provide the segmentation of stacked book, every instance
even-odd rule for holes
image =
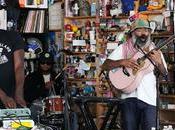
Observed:
[[[26,19],[23,31],[25,33],[43,33],[44,31],[45,19],[44,21],[45,17],[45,10],[30,10],[28,13],[27,19]]]

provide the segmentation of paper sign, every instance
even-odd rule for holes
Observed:
[[[86,46],[86,44],[85,40],[73,40],[73,46]]]

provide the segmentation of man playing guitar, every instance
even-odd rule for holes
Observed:
[[[167,75],[167,67],[163,56],[160,50],[156,50],[153,42],[151,42],[151,29],[149,25],[148,21],[141,19],[137,19],[132,23],[130,33],[131,37],[127,41],[127,42],[118,46],[110,55],[102,65],[102,70],[106,70],[109,71],[109,77],[113,85],[117,88],[122,91],[121,98],[124,100],[121,104],[121,114],[122,124],[123,130],[141,130],[151,130],[152,127],[156,127],[156,92],[157,94],[156,87],[156,77],[154,74],[154,65],[149,61],[151,60],[159,69],[162,74]],[[142,66],[140,62],[138,62],[138,58],[146,54],[147,52],[147,56],[150,60],[144,61],[148,63],[146,67]],[[124,86],[129,81],[125,81],[128,77],[131,81],[133,88],[127,88],[132,86],[128,85],[125,89]],[[120,79],[121,73],[117,74],[120,68],[123,75]],[[124,88],[118,88],[122,83]]]

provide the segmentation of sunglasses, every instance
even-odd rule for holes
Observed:
[[[51,62],[45,61],[41,61],[40,64],[44,64],[51,65],[53,63]]]

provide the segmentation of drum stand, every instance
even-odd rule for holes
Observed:
[[[63,81],[64,85],[63,85],[64,99],[65,103],[64,101],[64,130],[72,130],[69,128],[71,128],[70,124],[69,111],[70,108],[69,103],[70,95],[68,91],[67,84],[67,76],[65,72],[65,69],[64,69],[59,73],[61,74],[62,72],[64,76]]]
[[[67,77],[64,71],[64,87],[63,85],[64,93],[64,101],[65,99],[64,108],[64,120],[65,130],[71,130],[71,124],[69,115],[70,113],[69,109],[70,111],[69,101],[70,101],[76,104],[80,109],[82,114],[85,121],[86,130],[98,130],[96,125],[93,119],[93,117],[89,109],[88,104],[89,103],[104,103],[108,104],[109,108],[107,114],[106,112],[106,117],[105,117],[102,125],[100,129],[101,130],[111,130],[114,125],[119,112],[120,100],[119,98],[111,98],[99,97],[95,97],[81,96],[71,97],[68,90],[66,81],[67,79]],[[106,129],[105,129],[109,122],[110,122],[109,127]],[[110,118],[112,115],[112,119]]]
[[[84,119],[85,120],[86,130],[98,130],[96,125],[93,119],[93,117],[89,109],[88,104],[89,103],[107,103],[109,106],[109,108],[107,112],[102,125],[100,129],[101,130],[110,130],[112,129],[114,125],[119,112],[119,109],[120,99],[116,98],[112,98],[98,97],[91,97],[83,96],[79,96],[77,97],[72,97],[72,101],[75,102],[80,109]],[[107,125],[109,125],[108,129],[107,127],[106,129]],[[112,116],[112,119],[109,118]],[[107,123],[111,122],[110,123],[110,124]]]
[[[74,102],[80,109],[82,114],[85,121],[85,125],[86,129],[84,130],[98,130],[96,125],[93,119],[93,117],[89,109],[88,104],[89,103],[104,103],[108,104],[109,108],[107,112],[102,125],[100,129],[101,130],[111,130],[116,123],[115,122],[119,112],[120,100],[119,98],[111,98],[99,97],[95,97],[81,96],[71,97],[67,87],[67,76],[65,72],[65,69],[68,67],[64,67],[60,73],[56,76],[55,81],[63,72],[64,78],[63,77],[64,86],[63,84],[64,100],[65,100],[64,107],[64,130],[71,130],[70,114],[70,110],[69,101]],[[109,126],[110,127],[106,128],[108,124]],[[112,119],[110,118],[112,115]],[[106,75],[105,78],[107,78]],[[107,123],[111,122],[110,123],[110,124]]]
[[[89,96],[91,97],[85,96],[75,96],[77,97],[72,97],[72,101],[76,103],[78,107],[79,107],[85,121],[85,124],[86,130],[98,130],[98,129],[93,119],[93,117],[89,109],[88,104],[89,103],[103,103],[107,104],[108,108],[108,110],[106,114],[102,124],[99,130],[111,130],[114,126],[116,124],[116,120],[118,116],[120,107],[121,99],[120,99],[116,97],[112,98],[102,97]],[[110,88],[112,87],[107,74],[103,71],[102,71],[99,76],[100,77],[102,73],[104,75]]]

